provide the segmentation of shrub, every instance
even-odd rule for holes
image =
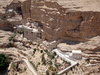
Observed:
[[[7,58],[4,54],[0,54],[0,70],[4,70],[9,66],[9,62]]]
[[[13,41],[17,33],[14,33],[10,38],[9,36],[9,41]]]

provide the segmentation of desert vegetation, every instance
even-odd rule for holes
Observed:
[[[6,67],[8,67],[10,62],[5,54],[0,54],[0,70],[4,70],[8,68]]]

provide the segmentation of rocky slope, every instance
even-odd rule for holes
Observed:
[[[29,61],[34,64],[32,65],[38,66],[36,67],[38,70],[38,74],[42,74],[46,75],[46,73],[45,73],[47,69],[44,68],[48,68],[49,65],[47,65],[51,63],[49,62],[57,63],[62,63],[62,60],[57,57],[56,62],[55,59],[49,59],[48,54],[51,54],[47,52],[47,51],[45,52],[46,48],[44,45],[45,44],[41,44],[34,42],[32,44],[32,42],[22,37],[23,36],[18,34],[12,39],[14,40],[8,40],[10,36],[11,37],[15,34],[13,34],[10,32],[4,31],[0,31],[1,39],[0,37],[0,42],[2,42],[1,46],[3,45],[6,43],[8,44],[10,43],[14,45],[10,46],[12,45],[7,45],[10,47],[6,47],[6,46],[2,48],[3,47],[0,47],[0,53],[6,54],[9,58],[13,64],[12,64],[11,68],[9,65],[8,71],[8,75],[25,75],[27,74],[32,75],[32,72],[29,70],[27,65],[21,60],[25,59],[29,60]],[[66,51],[70,51],[74,49],[76,50],[77,49],[81,49],[83,53],[83,58],[86,58],[82,60],[81,59],[79,66],[77,66],[73,69],[66,73],[69,75],[73,75],[77,74],[82,75],[80,74],[87,75],[92,75],[96,74],[98,75],[100,72],[100,63],[99,65],[100,59],[100,53],[99,49],[95,49],[99,47],[100,47],[100,46],[99,42],[100,44],[99,38],[100,36],[93,38],[86,42],[80,43],[80,42],[76,44],[74,43],[76,42],[74,42],[60,43],[59,46],[60,48],[60,46],[64,48],[65,47],[66,47]],[[46,65],[44,65],[44,60],[46,63]],[[48,62],[45,60],[51,60]],[[44,54],[44,57],[41,55]],[[46,52],[48,53],[46,55]]]
[[[8,43],[9,45],[9,38],[11,37],[12,33],[8,31],[8,32],[0,30],[0,48],[7,46]]]

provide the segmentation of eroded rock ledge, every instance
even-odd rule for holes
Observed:
[[[25,2],[22,5],[23,12],[23,16],[26,20],[26,18],[32,18],[33,21],[38,21],[42,23],[43,25],[45,39],[49,40],[60,39],[69,40],[67,39],[72,40],[85,40],[92,37],[99,35],[100,35],[100,25],[99,27],[100,21],[99,22],[100,18],[100,12],[98,11],[75,11],[70,10],[66,7],[67,8],[64,8],[59,4],[57,2],[47,1],[35,1],[31,0],[30,2],[30,0]],[[77,7],[76,9],[78,9]]]

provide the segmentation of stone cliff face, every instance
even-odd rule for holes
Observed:
[[[9,22],[4,20],[0,20],[0,29],[3,30],[9,31],[13,31],[13,25]]]
[[[42,23],[43,25],[43,27],[45,39],[50,40],[58,39],[69,40],[67,39],[72,40],[85,40],[92,37],[99,35],[100,35],[100,12],[96,11],[95,12],[89,11],[69,11],[69,9],[68,8],[64,8],[57,3],[58,2],[44,1],[33,1],[33,0],[31,1],[29,0],[29,2],[24,2],[22,8],[23,12],[23,16],[25,19],[28,18],[32,18],[33,21],[38,21]],[[25,7],[25,6],[27,6],[27,12]]]

